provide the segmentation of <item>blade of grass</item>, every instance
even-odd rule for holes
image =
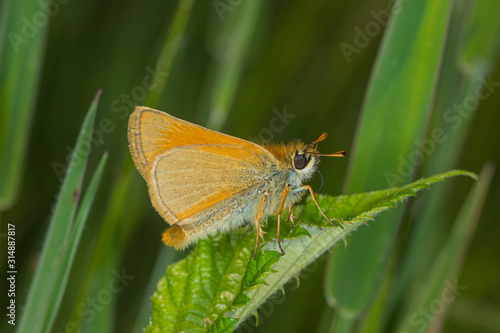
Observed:
[[[486,0],[479,2],[473,2],[466,8],[469,12],[465,24],[465,35],[462,41],[458,59],[460,68],[466,75],[475,76],[491,72],[495,65],[495,61],[500,50],[500,41],[498,37],[500,30],[500,23],[498,19],[498,15],[500,8],[500,2],[493,0]]]
[[[363,318],[363,319],[356,328],[357,332],[369,332],[373,333],[382,332],[386,332],[385,326],[385,322],[387,314],[387,305],[388,299],[392,293],[392,290],[394,282],[392,278],[393,269],[393,262],[396,260],[391,260],[388,276],[392,277],[383,279],[382,284],[378,293],[374,301],[372,306],[369,311]],[[438,188],[442,186],[438,186]]]
[[[51,331],[62,300],[74,260],[75,255],[78,247],[83,229],[97,192],[103,174],[107,159],[108,153],[106,152],[102,157],[92,177],[78,210],[68,243],[68,248],[65,250],[56,283],[55,284],[59,288],[55,288],[50,301],[53,306],[49,307],[44,327],[47,332]]]
[[[433,2],[429,1],[402,1],[396,3],[397,8],[391,18],[375,65],[358,128],[348,176],[344,184],[347,194],[380,188],[387,185],[393,186],[410,179],[414,172],[417,162],[408,162],[409,157],[419,153],[419,144],[422,138],[430,112],[430,106],[435,92],[436,74],[440,65],[450,9],[450,1]],[[347,249],[337,249],[329,264],[325,281],[325,293],[329,302],[350,315],[342,317],[347,321],[351,321],[355,318],[371,304],[378,290],[385,272],[402,212],[398,211],[382,218],[382,223],[374,224],[369,230],[364,228],[351,238]],[[344,327],[341,317],[337,324]]]
[[[219,130],[225,122],[234,100],[247,52],[251,44],[251,40],[257,27],[257,23],[260,16],[258,13],[262,5],[262,0],[255,0],[242,3],[234,10],[229,14],[231,18],[226,18],[218,36],[219,40],[226,42],[222,49],[222,52],[218,51],[221,57],[217,59],[218,63],[213,67],[211,77],[207,85],[207,90],[210,91],[208,104],[209,108],[209,116],[206,127]]]
[[[43,55],[46,41],[48,23],[38,26],[28,20],[38,13],[44,14],[37,1],[23,0],[6,0],[1,3],[0,32],[0,184],[0,210],[4,210],[10,207],[15,201],[19,192],[27,145],[32,117],[38,90],[38,86],[42,70]],[[28,24],[32,24],[32,29]]]
[[[170,72],[173,63],[176,55],[177,55],[182,43],[187,25],[191,16],[194,0],[181,0],[179,2],[177,11],[164,41],[162,49],[157,61],[157,71],[161,70],[162,71]],[[155,88],[150,90],[146,99],[145,105],[150,106],[157,106],[161,96],[164,91],[167,81],[168,80],[162,80]]]
[[[458,275],[470,241],[477,225],[494,171],[494,166],[487,163],[480,174],[481,186],[477,185],[472,189],[455,222],[449,238],[439,253],[429,272],[426,282],[421,285],[420,292],[416,297],[405,317],[401,322],[398,332],[417,332],[428,331],[434,327],[440,327],[445,317],[446,309],[466,287],[458,284]]]
[[[472,327],[470,331],[481,332],[495,332],[500,330],[500,318],[498,314],[500,311],[498,304],[494,304],[488,305],[479,303],[475,301],[465,300],[463,298],[459,298],[450,306],[449,319],[466,324],[468,327]]]
[[[435,150],[423,168],[423,174],[441,172],[456,166],[456,162],[463,148],[463,142],[477,108],[464,108],[467,113],[467,118],[458,112],[450,113],[454,105],[466,106],[471,99],[479,101],[478,89],[483,89],[486,94],[491,94],[484,85],[483,78],[487,77],[498,54],[500,46],[500,22],[490,13],[498,13],[500,9],[500,2],[494,1],[471,2],[471,6],[455,5],[449,39],[445,56],[435,109],[435,113],[431,128],[436,129],[442,129],[446,135],[446,140],[436,143]],[[440,209],[445,203],[449,189],[446,185],[431,192],[416,210],[418,214],[415,229],[411,233],[408,246],[402,262],[402,267],[396,280],[389,307],[388,316],[391,316],[394,310],[401,307],[399,303],[400,298],[418,291],[420,285],[423,278],[428,272],[428,268],[435,259],[435,253],[442,243],[443,232],[439,232],[439,226],[435,222],[440,220]],[[453,117],[451,122],[449,115]]]
[[[123,248],[127,243],[132,231],[139,221],[138,217],[147,200],[147,194],[145,190],[138,193],[129,191],[132,188],[137,189],[144,188],[143,181],[136,171],[131,158],[127,156],[125,160],[109,197],[109,202],[102,223],[103,227],[96,244],[84,284],[77,295],[70,322],[81,324],[83,319],[78,310],[78,306],[85,303],[88,296],[96,294],[107,283],[113,278],[113,271],[118,265],[120,259],[118,253],[122,253]],[[180,48],[185,34],[185,30],[193,9],[193,0],[181,0],[178,5],[173,21],[168,23],[169,27],[157,62],[156,71],[168,71],[171,67]],[[94,319],[84,327],[90,331],[111,331],[113,326],[114,307],[116,300],[115,296],[107,306],[97,313]],[[154,89],[149,92],[145,102],[150,106],[155,106],[158,102],[168,81],[168,76]],[[110,238],[116,241],[109,242]]]
[[[64,256],[68,249],[74,245],[69,243],[79,198],[87,161],[95,117],[98,103],[101,92],[99,91],[91,105],[84,121],[61,188],[50,224],[38,265],[22,316],[18,332],[42,332],[51,330],[46,326],[49,314],[56,312],[60,300],[56,295],[60,286],[56,284],[59,274],[63,273]],[[69,274],[69,270],[64,273]]]

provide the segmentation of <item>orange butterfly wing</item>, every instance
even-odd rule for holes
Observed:
[[[274,162],[275,158],[268,150],[254,143],[204,128],[169,115],[160,111],[144,107],[137,107],[129,119],[129,134],[130,148],[136,167],[147,182],[151,199],[156,209],[169,224],[175,224],[222,201],[246,189],[262,179],[262,175],[256,171],[262,163]]]

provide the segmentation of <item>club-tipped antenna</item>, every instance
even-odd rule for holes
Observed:
[[[322,135],[308,146],[311,146],[317,143],[326,139],[327,138],[327,134],[326,132],[322,134],[320,134]]]
[[[335,153],[329,154],[314,153],[310,153],[316,156],[323,156],[340,157],[344,157],[348,154],[346,152],[342,150]]]
[[[312,155],[319,156],[341,157],[345,157],[347,154],[346,152],[342,150],[331,154],[323,154],[316,152],[310,152]],[[322,135],[309,145],[310,146],[312,146],[316,144],[321,141],[325,140],[327,138],[327,134],[325,131]]]

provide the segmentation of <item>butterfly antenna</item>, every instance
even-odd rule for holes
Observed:
[[[327,154],[313,153],[314,155],[319,156],[323,156],[340,157],[344,157],[348,154],[346,152],[342,150],[332,154]]]
[[[340,157],[344,157],[348,154],[346,152],[342,150],[332,154],[323,154],[316,152],[312,152],[310,153],[317,156],[321,156]],[[326,132],[322,134],[322,135],[309,145],[310,146],[312,146],[316,144],[321,141],[325,140],[327,138],[327,134]]]
[[[309,146],[312,146],[317,143],[326,139],[327,137],[327,133],[323,133],[320,137],[310,144]]]

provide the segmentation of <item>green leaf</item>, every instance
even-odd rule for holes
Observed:
[[[230,318],[226,317],[227,313],[232,310],[252,303],[252,299],[245,294],[245,293],[255,289],[260,285],[268,285],[264,279],[268,275],[275,272],[272,268],[282,255],[276,251],[263,251],[262,247],[259,246],[256,259],[251,256],[241,283],[239,294],[235,297],[233,301],[217,319],[211,327],[209,331],[212,332],[232,332],[236,327],[239,321],[234,318]]]
[[[253,234],[246,232],[240,232],[229,235],[224,235],[214,240],[210,238],[200,241],[188,257],[169,267],[165,276],[159,281],[157,290],[153,297],[153,315],[152,320],[146,331],[151,332],[158,330],[162,332],[179,332],[183,330],[191,332],[202,332],[211,324],[229,307],[241,289],[243,278],[246,274],[249,258],[253,255],[252,244]],[[251,279],[247,276],[248,285],[245,284],[247,288],[251,287]]]
[[[259,285],[267,285],[264,279],[270,273],[273,266],[279,259],[281,255],[278,251],[271,251],[263,252],[262,248],[261,246],[258,250],[257,256],[255,260],[250,260],[247,266],[246,271],[241,284],[241,291],[245,292],[251,290],[255,288]]]
[[[102,173],[105,159],[101,161],[98,169],[95,173],[83,202],[75,223],[75,215],[81,193],[81,188],[85,171],[89,150],[84,147],[90,147],[96,111],[101,92],[99,91],[90,107],[81,129],[61,188],[58,197],[48,232],[24,310],[18,332],[46,332],[50,331],[59,308],[61,300],[80,237],[82,228]]]
[[[289,236],[287,237],[292,238],[298,238],[303,236],[307,236],[311,237],[310,233],[304,228],[300,227],[301,226],[297,226],[293,228]]]
[[[256,232],[240,229],[230,234],[199,241],[190,255],[168,268],[166,275],[160,280],[157,290],[153,297],[153,316],[146,332],[177,332],[181,331],[198,332],[221,332],[232,331],[236,325],[247,318],[271,296],[281,289],[287,281],[296,276],[315,259],[360,226],[382,212],[395,206],[431,184],[456,175],[466,175],[478,179],[475,174],[457,170],[420,180],[403,187],[353,195],[333,197],[329,196],[317,196],[318,201],[327,215],[344,221],[343,229],[332,226],[326,222],[311,199],[307,199],[303,208],[298,207],[297,221],[308,234],[298,238],[292,233],[292,237],[284,236],[282,245],[287,255],[281,256],[275,241],[259,246],[256,259],[252,258]],[[270,218],[269,224],[273,226],[277,218]]]
[[[1,2],[0,15],[0,168],[0,210],[5,210],[14,204],[20,190],[25,157],[28,151],[27,146],[41,75],[44,68],[43,61],[49,23],[37,25],[35,30],[28,33],[26,27],[27,21],[35,27],[31,21],[41,12],[40,2],[29,0],[7,0]]]
[[[236,327],[238,323],[238,320],[233,318],[227,317],[220,317],[222,318],[218,319],[216,323],[213,324],[207,332],[210,333],[229,333],[233,332]]]

